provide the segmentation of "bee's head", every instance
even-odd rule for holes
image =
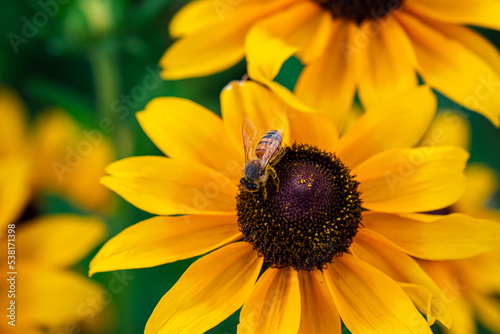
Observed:
[[[241,178],[240,182],[244,189],[251,192],[256,192],[258,189],[259,188],[257,184],[255,183],[250,182],[246,179],[245,178]]]

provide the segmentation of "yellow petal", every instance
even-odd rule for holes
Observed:
[[[318,269],[311,272],[305,271],[299,271],[299,279],[301,302],[300,326],[298,334],[321,333],[327,333],[338,334],[342,333],[341,326],[340,317],[331,296],[322,273]]]
[[[245,47],[247,51],[248,73],[249,77],[271,89],[275,95],[292,107],[301,110],[309,112],[314,111],[314,109],[299,99],[290,91],[272,80],[278,73],[283,63],[292,55],[297,51],[297,47],[289,44],[277,37],[271,36],[269,32],[259,27],[252,28],[247,36]]]
[[[190,35],[199,31],[207,27],[222,22],[220,21],[224,18],[218,15],[216,4],[213,0],[199,0],[188,3],[177,12],[170,22],[169,31],[172,37],[177,38],[186,35]]]
[[[331,16],[314,3],[301,1],[265,19],[259,21],[249,32],[245,44],[249,75],[253,78],[260,74],[269,79],[275,78],[285,60],[297,52],[306,53],[308,59],[322,54],[328,40],[332,23]]]
[[[110,164],[106,170],[111,176],[104,177],[101,181],[104,185],[116,192],[126,200],[141,209],[159,215],[188,214],[233,214],[236,207],[235,197],[237,189],[234,183],[224,175],[202,165],[179,161],[162,157],[145,156],[127,158]]]
[[[355,169],[354,173],[358,174],[368,207],[379,211],[398,212],[425,211],[444,207],[454,202],[463,192],[465,185],[462,171],[468,157],[468,153],[456,147],[446,146],[435,148],[397,149],[383,152],[373,157]],[[401,206],[397,208],[389,208],[385,206],[390,202]],[[374,189],[378,186],[378,191]]]
[[[25,264],[17,276],[18,279],[17,283],[20,288],[16,290],[16,304],[21,305],[19,309],[21,319],[26,320],[39,326],[55,327],[65,325],[69,323],[85,320],[89,320],[89,312],[95,312],[91,305],[89,305],[89,301],[98,301],[102,298],[108,298],[107,294],[103,296],[102,290],[106,291],[95,282],[81,275],[68,271],[49,270],[40,264],[37,266],[29,266]]]
[[[247,54],[248,73],[251,78],[261,82],[267,79],[272,80],[278,73],[283,63],[297,51],[297,47],[287,44],[282,40],[272,36],[267,32],[261,28],[256,27],[256,28],[251,29],[246,39],[245,49]]]
[[[500,303],[496,297],[490,296],[481,295],[474,292],[471,296],[472,301],[477,311],[477,315],[481,323],[494,333],[500,333],[500,322],[497,320],[500,319]]]
[[[225,70],[239,62],[244,57],[244,39],[246,31],[240,29],[235,31],[219,24],[207,28],[174,42],[165,53],[160,60],[160,65],[162,69],[161,76],[167,80],[176,80],[186,78],[203,76],[213,74]]]
[[[150,267],[189,258],[203,254],[242,237],[238,228],[235,216],[212,216],[188,215],[180,217],[154,217],[129,227],[107,242],[101,249],[91,262],[89,274],[93,275],[94,273],[114,270]]]
[[[453,269],[453,263],[457,261],[418,261],[422,267],[433,279],[441,288],[447,299],[448,306],[452,317],[452,326],[447,331],[447,333],[454,334],[471,334],[476,333],[476,329],[474,313],[470,302],[467,297],[469,286],[464,284],[461,277],[459,277]]]
[[[450,304],[450,308],[452,311],[453,321],[453,325],[448,331],[449,334],[473,334],[477,333],[477,328],[474,311],[471,306],[469,302],[464,298],[460,298],[455,300]]]
[[[399,13],[400,22],[410,37],[417,57],[420,74],[428,84],[453,100],[472,110],[479,112],[497,126],[500,126],[500,95],[497,90],[500,85],[499,69],[495,69],[478,55],[471,51],[458,40],[454,40],[424,22],[404,13]]]
[[[449,38],[458,42],[472,52],[483,59],[487,63],[498,72],[500,69],[500,53],[494,44],[480,34],[469,28],[456,25],[457,24],[451,24],[429,20],[426,23]]]
[[[352,108],[348,114],[343,126],[340,131],[340,135],[343,136],[352,128],[361,117],[363,115],[364,111],[359,104],[355,103]]]
[[[145,333],[202,333],[218,324],[238,309],[247,299],[252,291],[262,265],[262,261],[252,249],[251,245],[243,242],[229,245],[199,259],[190,266],[178,281],[159,302],[147,323]]]
[[[240,315],[240,322],[238,326],[238,334],[264,333],[268,334],[291,333],[296,333],[299,329],[301,313],[301,301],[297,271],[294,270],[290,267],[282,269],[268,269],[259,279],[252,293],[242,308]]]
[[[265,133],[270,130],[284,130],[284,143],[289,143],[289,126],[287,118],[287,110],[288,106],[281,100],[270,90],[255,82],[249,81],[231,81],[221,93],[221,102],[222,116],[229,138],[235,146],[240,148],[241,159],[244,161],[244,155],[242,137],[242,126],[243,120],[247,117],[251,119],[257,128],[256,144]]]
[[[359,96],[362,103],[365,107],[368,107],[414,88],[418,85],[417,76],[415,70],[415,55],[408,37],[397,21],[390,18],[377,21],[371,20],[366,20],[361,24],[360,33],[364,35],[367,41],[365,46],[361,48],[360,56],[361,67],[360,71],[363,75],[363,79],[359,83]],[[378,29],[377,33],[373,33],[375,28]]]
[[[345,135],[341,139],[337,151],[341,160],[352,169],[362,162],[372,156],[386,150],[401,147],[411,147],[418,142],[428,127],[434,115],[437,103],[434,95],[428,87],[424,86],[407,92],[368,109]]]
[[[114,160],[114,151],[110,142],[104,134],[110,129],[106,126],[101,128],[89,129],[81,129],[77,122],[65,110],[51,109],[40,113],[35,121],[34,133],[32,144],[35,157],[36,186],[39,190],[52,191],[63,195],[83,206],[93,209],[105,209],[109,204],[111,192],[99,183],[99,179],[105,175],[104,168]]]
[[[106,234],[106,228],[103,222],[96,218],[79,216],[70,214],[55,214],[43,216],[18,227],[18,239],[24,241],[18,244],[18,256],[21,261],[42,262],[47,266],[66,267],[70,266],[76,263],[92,250],[102,241]]]
[[[500,23],[497,15],[500,11],[500,3],[495,0],[477,0],[473,1],[461,0],[442,0],[438,1],[428,0],[419,0],[405,3],[406,9],[421,16],[428,17],[438,21],[442,21],[451,23],[466,24],[481,26],[493,29],[500,29]]]
[[[412,149],[395,149],[383,152],[370,158],[354,169],[352,173],[358,175],[357,180],[361,183],[358,189],[362,192],[363,206],[371,210],[387,212],[418,212],[436,210],[450,205],[457,201],[465,190],[466,182],[463,172],[468,156],[467,152],[457,147],[446,146],[438,147],[423,147]]]
[[[13,91],[7,88],[0,86],[0,144],[0,157],[20,153],[25,149],[25,144],[26,133],[25,129],[27,121],[27,113],[24,105],[20,97]]]
[[[335,152],[339,138],[336,126],[327,115],[316,113],[312,113],[304,112],[292,109],[288,109],[287,112],[290,129],[290,142],[305,143],[316,146],[330,152]]]
[[[478,219],[462,214],[456,213],[444,216],[420,214],[410,214],[402,215],[368,212],[363,215],[363,226],[384,236],[406,253],[415,257],[432,260],[441,260],[467,258],[493,249],[500,240],[500,226],[499,222]]]
[[[460,112],[449,109],[442,109],[433,120],[422,139],[419,145],[432,147],[437,146],[444,146],[448,145],[461,147],[468,151],[470,144],[470,126],[468,120]]]
[[[422,313],[426,314],[429,325],[433,325],[435,318],[448,327],[452,324],[449,312],[446,306],[446,301],[445,297],[440,289],[417,263],[414,259],[404,253],[391,243],[381,236],[368,229],[363,229],[358,232],[350,249],[355,256],[375,267],[396,281],[408,283],[419,288],[423,288],[426,293],[422,294],[410,294],[407,289],[403,286],[417,307]]]
[[[31,183],[30,185],[31,171],[30,166],[27,160],[23,158],[5,158],[0,160],[0,227],[5,230],[7,224],[13,223],[21,215],[24,208],[28,202],[31,194]]]
[[[355,92],[356,80],[356,69],[359,50],[349,50],[352,45],[350,41],[353,40],[356,33],[356,26],[353,22],[340,19],[336,19],[333,24],[330,41],[325,50],[322,56],[306,65],[301,73],[296,85],[295,90],[298,97],[307,104],[331,117],[338,129],[341,129],[352,106]]]
[[[244,40],[250,26],[259,19],[278,10],[296,0],[279,0],[262,3],[244,3],[238,6],[233,6],[223,1],[216,0],[213,4],[219,18],[218,22],[214,23],[213,12],[208,14],[212,18],[204,19],[190,28],[180,28],[177,22],[173,33],[189,32],[189,35],[173,43],[160,60],[160,65],[163,69],[161,74],[163,78],[171,80],[212,74],[226,69],[235,64],[243,58],[244,52]],[[183,25],[192,23],[183,21]],[[204,27],[200,24],[209,24]],[[199,28],[196,32],[193,28]]]
[[[390,278],[381,272],[349,254],[345,253],[324,271],[324,276],[342,320],[348,329],[354,333],[396,333],[431,333],[430,329],[425,321],[403,290]]]
[[[467,179],[467,187],[465,193],[453,207],[454,210],[458,212],[462,212],[479,218],[488,219],[500,220],[500,212],[492,208],[488,208],[487,201],[493,197],[498,188],[499,184],[498,176],[493,169],[485,165],[475,163],[468,166],[465,171]]]
[[[221,118],[202,106],[188,100],[172,97],[156,98],[147,105],[145,111],[137,113],[137,117],[142,127],[150,139],[167,155],[172,158],[188,162],[192,161],[212,168],[231,178],[239,181],[243,164],[242,156],[227,138],[227,134]]]

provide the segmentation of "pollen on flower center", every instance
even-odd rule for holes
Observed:
[[[279,268],[290,266],[297,270],[312,270],[323,267],[348,249],[361,224],[361,204],[360,195],[357,189],[358,182],[350,175],[350,171],[335,155],[305,144],[296,144],[284,148],[284,155],[274,167],[279,183],[269,177],[265,187],[256,192],[246,191],[241,185],[237,198],[238,223],[246,241],[252,244],[257,251],[272,267]]]
[[[403,1],[404,0],[313,0],[316,2],[322,7],[330,11],[334,18],[343,18],[352,20],[359,24],[366,19],[372,19],[386,16],[388,14],[392,11],[400,7]]]

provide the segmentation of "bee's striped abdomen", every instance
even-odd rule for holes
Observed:
[[[271,130],[264,135],[261,139],[257,145],[255,149],[255,153],[259,159],[262,159],[266,152],[273,152],[272,156],[270,157],[268,161],[273,160],[278,153],[281,146],[282,136],[280,132],[275,130]]]

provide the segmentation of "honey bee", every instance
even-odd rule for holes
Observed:
[[[240,181],[241,184],[246,191],[254,192],[258,191],[260,187],[266,183],[270,174],[279,189],[279,182],[276,173],[271,165],[275,164],[279,160],[282,146],[283,134],[284,130],[272,130],[267,132],[260,140],[254,151],[254,140],[257,133],[257,129],[253,123],[249,118],[245,118],[242,125],[242,134],[245,153],[245,164],[243,170],[243,176]],[[251,153],[255,153],[254,157]]]

